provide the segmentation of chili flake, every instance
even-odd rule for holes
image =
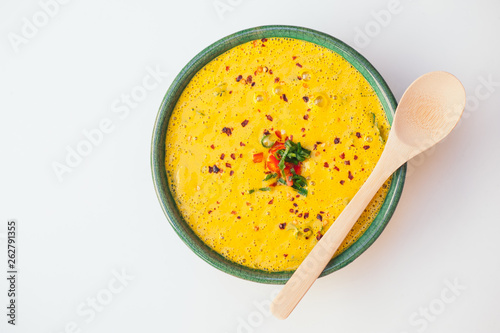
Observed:
[[[239,82],[243,77],[244,76],[240,75],[236,78],[236,82]]]
[[[304,121],[305,120],[308,120],[309,119],[309,115],[307,114],[303,116]]]
[[[348,178],[351,180],[354,178],[350,170],[348,173]]]
[[[232,169],[230,172],[230,176],[234,175],[234,171]]]
[[[286,223],[280,223],[279,225],[279,229],[284,230],[286,226]]]
[[[316,218],[321,221],[323,220],[321,219],[323,219],[321,214],[317,214],[317,217]]]
[[[343,152],[342,154],[338,156],[342,159],[346,158],[345,157],[345,155]]]
[[[337,136],[334,140],[334,144],[339,144],[340,142],[340,140]]]
[[[225,167],[231,168],[231,164],[229,163],[224,164],[227,166]]]
[[[215,149],[215,146],[212,144],[210,147],[213,149]]]
[[[220,157],[221,160],[224,160],[225,156],[225,155],[223,152]]]
[[[306,104],[309,100],[309,98],[310,97],[306,96],[301,97],[303,98],[304,102],[306,102]]]
[[[222,129],[222,133],[228,134],[226,135],[228,136],[232,135],[232,131],[231,128],[225,127]]]
[[[347,165],[350,165],[350,161],[348,160],[344,162],[346,166]]]
[[[274,80],[275,83],[279,83],[280,79],[279,77],[276,77]]]
[[[302,68],[302,65],[300,63],[296,63],[296,67],[297,66],[300,68]]]
[[[246,79],[246,83],[252,83],[252,77],[250,74]]]
[[[324,162],[324,167],[326,168],[330,167],[329,166],[328,162]]]
[[[343,180],[341,180],[340,183],[342,185],[344,185],[345,181]]]
[[[288,102],[288,100],[285,94],[283,94],[282,97],[285,102]]]
[[[361,136],[360,132],[356,132],[356,136],[357,138],[361,138]]]
[[[307,212],[305,213],[304,214],[304,219],[307,219],[309,217],[309,213]]]
[[[215,173],[217,173],[222,170],[215,165],[213,167],[213,172]]]
[[[364,147],[363,145],[363,149],[367,150],[368,149],[371,147],[369,145],[365,145]]]
[[[242,142],[240,142],[240,146],[247,146]],[[240,157],[241,157],[241,156],[240,155]]]
[[[273,204],[273,202],[274,198],[272,199],[267,203],[269,204]]]
[[[266,115],[266,117],[269,121],[273,121],[273,117],[270,115]]]
[[[241,124],[242,127],[245,127],[249,122],[249,120],[244,120]]]

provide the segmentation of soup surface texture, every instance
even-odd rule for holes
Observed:
[[[378,97],[361,73],[337,53],[309,42],[287,38],[270,38],[244,43],[222,54],[206,65],[194,76],[181,95],[170,118],[166,140],[166,170],[171,191],[182,216],[202,241],[225,257],[248,267],[270,271],[295,270],[367,179],[381,155],[390,126]],[[390,185],[389,179],[371,202],[337,252],[342,252],[357,240],[369,226],[379,211]]]

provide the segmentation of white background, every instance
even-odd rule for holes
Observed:
[[[376,20],[374,12],[386,13],[390,1],[282,1],[238,0],[158,1],[150,0],[70,1],[62,6],[46,23],[16,48],[10,40],[14,34],[21,37],[23,26],[42,10],[35,0],[0,0],[0,233],[0,267],[0,328],[2,332],[304,332],[316,331],[347,332],[500,332],[500,241],[500,178],[498,174],[500,163],[500,55],[500,2],[492,0],[465,1],[401,0],[397,12]],[[155,117],[162,98],[174,76],[197,53],[216,40],[241,29],[268,24],[287,24],[304,26],[331,34],[356,48],[379,70],[399,100],[406,87],[419,76],[433,70],[447,70],[462,80],[468,95],[468,105],[459,127],[431,153],[411,163],[401,201],[389,225],[373,246],[349,266],[318,281],[287,321],[278,321],[265,312],[271,293],[280,287],[249,282],[224,274],[202,261],[185,246],[169,225],[156,198],[150,174],[150,140]],[[7,219],[17,219],[19,227],[19,248],[18,321],[15,327],[6,324],[5,237]],[[82,162],[59,180],[53,169],[53,162],[65,163],[68,147],[74,148],[85,139],[83,131],[97,128],[103,119],[111,120],[113,128]],[[122,96],[140,88],[145,77],[156,68],[168,73],[125,118],[113,112]],[[132,278],[123,284],[115,281],[114,275],[123,271]],[[93,311],[89,305],[98,295],[105,305]],[[460,284],[460,290],[450,291],[446,281]],[[369,41],[358,36],[360,30],[369,31]],[[226,12],[217,11],[215,5],[224,6]],[[420,314],[430,307],[428,318]]]

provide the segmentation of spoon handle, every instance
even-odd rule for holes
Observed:
[[[383,154],[369,177],[357,193],[338,217],[329,229],[304,260],[271,304],[271,311],[278,319],[286,319],[322,272],[355,223],[376,193],[388,178],[400,165],[394,166],[394,161],[389,158],[384,159],[384,155],[390,158],[389,154]]]

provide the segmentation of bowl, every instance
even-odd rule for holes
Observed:
[[[388,120],[391,125],[396,107],[396,100],[382,77],[370,63],[361,55],[348,45],[330,35],[303,27],[271,25],[252,28],[235,33],[219,40],[203,50],[186,65],[177,76],[168,90],[160,106],[153,132],[151,152],[151,163],[153,180],[158,198],[162,208],[168,220],[179,237],[202,259],[220,270],[241,278],[261,283],[276,284],[285,284],[294,271],[271,272],[249,268],[230,261],[207,246],[191,229],[182,217],[170,192],[165,167],[165,140],[170,116],[182,92],[194,75],[209,62],[221,54],[238,45],[252,40],[275,37],[283,37],[299,39],[314,43],[332,50],[342,56],[360,72],[374,89],[385,111]],[[387,225],[398,203],[404,184],[406,169],[406,163],[394,173],[389,191],[378,214],[369,227],[358,240],[343,252],[328,263],[321,276],[327,275],[349,264],[365,251],[378,237]]]

